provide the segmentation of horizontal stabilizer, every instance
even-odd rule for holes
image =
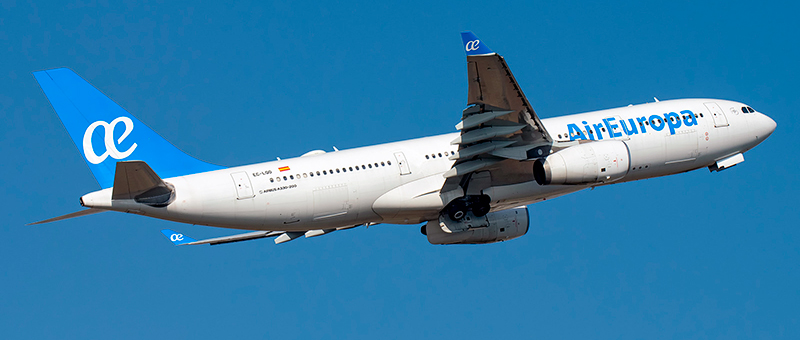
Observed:
[[[172,242],[176,245],[192,245],[207,244],[214,245],[237,242],[245,241],[269,237],[274,237],[283,234],[283,231],[260,231],[215,238],[207,239],[198,241],[185,235],[165,228],[162,232]]]
[[[48,223],[77,217],[89,215],[106,211],[107,210],[89,208],[89,209],[83,210],[76,212],[56,217],[40,221],[27,224],[28,225],[34,225]]]

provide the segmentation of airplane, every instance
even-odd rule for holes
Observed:
[[[273,237],[276,244],[372,224],[422,224],[420,230],[431,244],[481,244],[507,241],[527,234],[530,223],[527,205],[594,187],[676,174],[706,168],[715,173],[744,162],[743,154],[768,138],[777,126],[775,121],[745,103],[716,99],[683,99],[662,101],[544,119],[539,119],[504,59],[471,32],[460,33],[467,61],[468,88],[467,105],[453,133],[331,152],[315,150],[294,158],[229,168],[200,161],[180,151],[71,70],[61,67],[32,73],[102,188],[82,196],[79,203],[88,209],[34,223],[39,224],[107,211],[132,213],[171,221],[251,231],[243,234],[198,240],[167,228],[161,232],[176,245],[219,244]]]

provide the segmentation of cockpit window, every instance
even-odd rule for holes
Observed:
[[[749,112],[747,107],[742,107],[741,110],[743,113],[747,113]]]
[[[746,108],[748,109],[750,113],[754,113],[755,111],[753,108],[749,107]]]

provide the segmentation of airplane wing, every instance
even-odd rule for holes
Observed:
[[[284,243],[298,238],[302,236],[309,238],[329,234],[335,231],[351,229],[361,225],[354,226],[347,226],[335,228],[293,232],[281,231],[259,231],[220,237],[201,240],[197,240],[178,232],[168,229],[161,230],[162,234],[168,238],[174,245],[196,245],[205,244],[214,245],[237,242],[245,241],[263,238],[275,237],[274,243],[279,244]],[[375,225],[378,223],[370,223],[369,225]]]
[[[471,32],[462,32],[462,39],[467,56],[468,76],[468,93],[467,108],[463,111],[462,120],[456,127],[462,134],[450,143],[458,146],[458,152],[449,158],[456,161],[451,169],[443,175],[447,178],[440,193],[452,198],[465,194],[470,183],[480,177],[485,185],[501,185],[519,183],[533,180],[532,162],[526,162],[549,154],[553,141],[520,88],[503,57],[494,52]],[[481,188],[471,187],[470,191]]]
[[[279,236],[285,232],[281,231],[260,231],[234,235],[208,239],[198,241],[181,233],[169,229],[165,229],[161,231],[174,245],[191,245],[208,244],[213,245],[236,242],[251,240],[262,238]]]

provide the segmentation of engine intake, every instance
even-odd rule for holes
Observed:
[[[550,155],[545,160],[539,159],[534,162],[533,172],[536,182],[541,185],[558,184],[583,184],[612,182],[622,178],[628,173],[630,162],[630,155],[628,147],[623,141],[608,141],[592,142],[569,147]]]
[[[454,221],[446,214],[442,214],[437,221],[429,221],[423,228],[423,234],[427,235],[428,241],[432,244],[482,244],[500,242],[516,238],[526,234],[529,227],[528,207],[519,207],[513,209],[491,212],[481,217],[476,217],[470,212],[461,221]],[[443,229],[461,231],[448,233]]]

